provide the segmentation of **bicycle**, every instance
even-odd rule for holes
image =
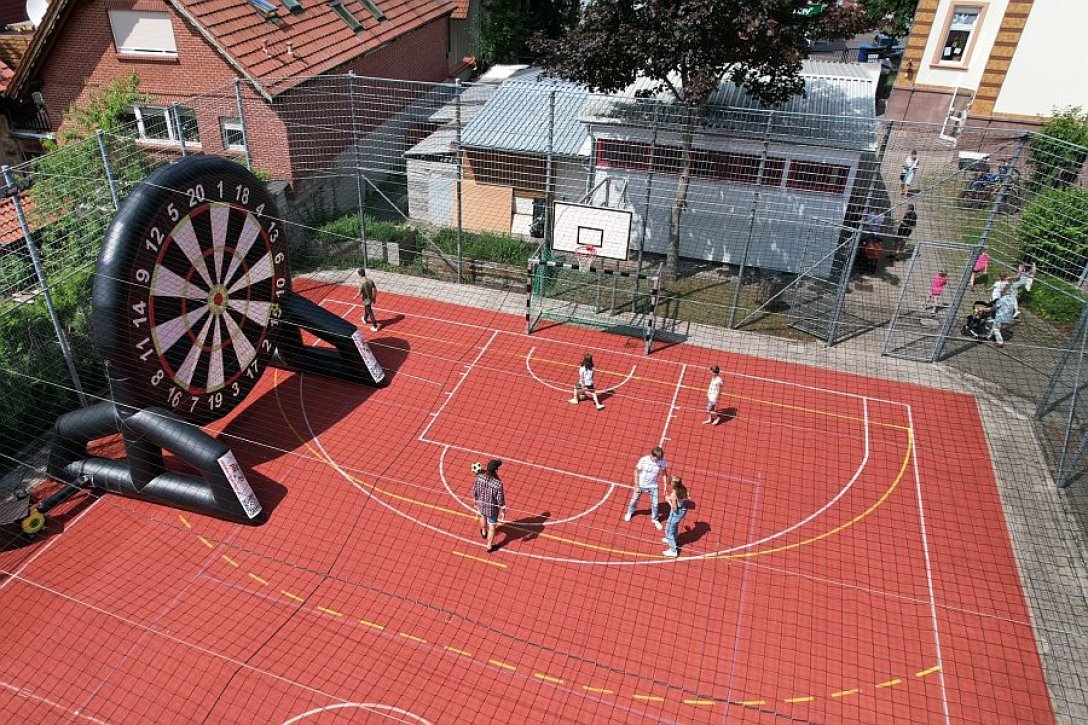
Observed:
[[[991,171],[985,163],[977,169],[957,198],[957,207],[965,209],[976,209],[988,206],[996,200],[1004,183],[1005,193],[998,211],[1004,214],[1015,214],[1020,210],[1022,203],[1022,187],[1019,171],[1009,164],[1003,164],[997,172]]]

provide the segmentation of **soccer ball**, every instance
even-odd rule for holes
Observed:
[[[484,469],[483,465],[479,462],[475,462],[471,465],[471,469],[474,474],[480,474]]]

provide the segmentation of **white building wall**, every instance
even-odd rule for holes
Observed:
[[[922,61],[917,71],[916,84],[949,88],[968,88],[977,92],[1008,4],[1008,0],[941,0],[937,9],[932,30],[927,42]],[[946,38],[945,25],[954,6],[965,6],[984,7],[985,11],[974,31],[969,49],[970,57],[963,67],[940,65],[935,62],[939,57]],[[1050,0],[1062,4],[1075,4],[1081,0]]]
[[[1032,7],[1008,72],[995,105],[995,113],[1029,116],[1051,116],[1055,107],[1079,106],[1088,109],[1088,41],[1085,36],[1088,25],[1088,3],[1084,0],[1036,0]]]
[[[814,268],[826,274],[832,261],[829,255],[838,244],[850,194],[856,177],[859,155],[855,152],[810,147],[800,152],[797,147],[771,146],[767,152],[773,157],[849,165],[852,170],[845,193],[841,195],[776,187],[760,187],[695,178],[690,183],[686,207],[681,218],[680,255],[685,257],[739,265],[744,258],[745,244],[749,245],[747,265],[795,273]],[[646,203],[647,175],[637,171],[602,167],[595,170],[594,187],[607,178],[615,189],[623,187],[627,208],[633,211],[631,253],[636,254],[645,229],[645,251],[658,254],[667,253],[670,216],[679,176],[654,173],[648,213]],[[735,142],[727,147],[737,152],[753,152],[761,145]],[[604,203],[599,186],[592,203]]]

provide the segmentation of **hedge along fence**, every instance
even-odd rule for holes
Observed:
[[[79,406],[44,300],[40,295],[32,301],[23,303],[11,301],[0,304],[0,440],[0,472],[12,466],[9,457],[38,440],[50,430],[57,416]],[[51,286],[52,299],[68,338],[80,380],[85,390],[92,393],[101,389],[104,383],[102,364],[94,349],[90,322],[92,273],[87,269]]]
[[[348,214],[319,226],[293,260],[296,271],[361,266],[363,258],[359,236],[359,217],[355,214]],[[417,227],[409,224],[380,220],[368,215],[365,219],[366,237],[368,244],[394,243],[402,245],[401,266],[413,266],[413,272],[427,271],[420,268],[427,255],[405,259],[404,249],[425,251],[429,247],[454,264],[457,257],[457,230],[450,227]],[[466,263],[486,262],[517,267],[519,271],[525,268],[538,243],[509,235],[461,231],[462,258]],[[435,268],[434,273],[442,275],[442,270]]]

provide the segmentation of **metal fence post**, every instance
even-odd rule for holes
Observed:
[[[116,181],[113,174],[105,141],[103,130],[97,130],[96,135],[99,147],[112,201],[115,211],[119,209],[119,200]]]
[[[1006,201],[1009,189],[1009,184],[1011,176],[1010,170],[1019,167],[1019,162],[1028,139],[1026,134],[1019,139],[1013,155],[1006,170],[1002,175],[998,193],[990,209],[983,229],[980,235],[979,244],[987,245],[998,215]]]
[[[1041,420],[1049,412],[1047,408],[1056,390],[1059,380],[1063,374],[1074,351],[1074,347],[1078,339],[1088,334],[1088,304],[1082,305],[1082,310],[1075,328],[1075,332],[1071,334],[1065,348],[1046,389],[1040,400],[1035,413],[1036,419]]]
[[[971,255],[963,275],[951,302],[938,329],[938,337],[934,347],[930,362],[939,362],[953,328],[958,322],[956,317],[969,288],[971,273],[977,260],[983,249],[983,245],[977,245]]]
[[[640,285],[650,210],[652,187],[654,176],[655,157],[659,131],[658,124],[658,111],[655,107],[648,168],[646,179],[646,190],[637,256],[635,282],[635,295],[636,299],[633,304],[637,305],[637,301]]]
[[[249,145],[249,136],[244,109],[243,96],[241,85],[243,80],[237,77],[234,82],[237,111],[243,139],[244,155],[247,168],[253,171],[252,160]]]
[[[455,81],[455,144],[457,173],[456,178],[456,207],[457,223],[456,230],[457,276],[458,283],[463,283],[462,231],[463,227],[463,217],[462,194],[463,172],[462,125],[461,93],[462,89],[461,81],[458,77]]]
[[[835,307],[829,324],[827,337],[825,344],[829,346],[833,345],[837,334],[842,310],[846,302],[850,276],[853,269],[860,244],[860,230],[855,230],[852,235],[850,246],[845,257],[845,265],[842,272],[843,278],[837,288]]]
[[[179,140],[181,155],[184,158],[188,156],[187,152],[184,129],[181,123],[178,102],[174,102],[171,106],[171,110],[174,126]]]
[[[353,71],[349,71],[347,75],[349,86],[349,100],[352,131],[352,148],[355,171],[357,198],[357,205],[360,228],[360,239],[363,255],[363,268],[367,269],[369,265],[369,254],[365,226],[365,215],[366,189],[362,176],[361,161],[359,157],[359,145],[354,85],[356,76]]]
[[[754,233],[754,229],[760,198],[760,190],[767,161],[769,145],[769,136],[773,120],[773,112],[768,114],[759,166],[757,172],[756,189],[753,195],[753,203],[746,237],[741,259],[736,286],[729,314],[728,328],[733,330],[737,309],[739,304],[743,281]]]
[[[544,231],[545,237],[544,242],[549,249],[554,248],[553,219],[554,188],[552,179],[554,167],[554,132],[555,110],[555,89],[550,89],[548,99],[548,122],[546,162],[545,175],[545,206]]]
[[[27,221],[19,196],[19,188],[14,184],[9,165],[4,165],[2,169],[5,185],[5,192],[9,194],[13,204],[23,237],[35,271],[51,321],[75,390],[82,406],[88,406],[88,400],[81,384],[68,341],[52,301],[43,265]]]
[[[1088,443],[1088,430],[1082,432],[1076,449],[1073,455],[1069,455],[1069,447],[1076,421],[1076,410],[1080,395],[1081,378],[1084,364],[1086,338],[1082,334],[1081,342],[1070,399],[1069,412],[1067,418],[1062,447],[1062,455],[1059,463],[1057,481],[1059,488],[1067,488],[1072,482],[1072,477],[1070,469],[1078,465]]]

